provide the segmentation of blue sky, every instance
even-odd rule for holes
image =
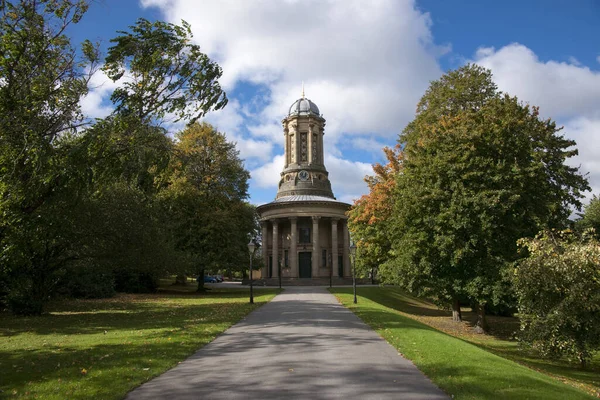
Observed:
[[[327,120],[325,133],[326,163],[337,199],[350,202],[368,190],[361,177],[371,172],[371,163],[382,161],[381,147],[394,145],[398,134],[413,117],[415,106],[428,84],[446,71],[473,61],[490,69],[500,89],[540,108],[541,116],[552,118],[565,127],[564,135],[577,140],[580,155],[569,162],[587,172],[595,194],[600,193],[600,29],[600,2],[592,0],[464,1],[377,1],[349,0],[343,1],[141,0],[99,0],[92,3],[88,14],[71,32],[75,39],[99,40],[105,49],[117,30],[124,30],[138,18],[159,19],[178,23],[183,18],[191,24],[195,40],[208,55],[223,67],[223,83],[231,103],[223,110],[210,115],[206,118],[235,142],[252,175],[250,190],[251,200],[255,205],[270,201],[275,197],[283,155],[281,121],[290,105],[301,95],[301,81],[305,81],[307,97],[316,103]],[[107,100],[114,86],[99,74],[92,92],[81,104],[91,116],[101,116],[110,110]]]

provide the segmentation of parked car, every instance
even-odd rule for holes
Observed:
[[[223,275],[217,274],[218,275],[214,275],[214,277],[217,281],[217,282],[221,283],[219,282],[223,282],[224,278],[223,279]]]
[[[207,275],[205,276],[204,277],[204,283],[217,283],[217,281],[214,277]]]

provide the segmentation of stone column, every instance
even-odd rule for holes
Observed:
[[[261,221],[262,235],[262,247],[261,249],[264,266],[261,273],[262,278],[268,278],[268,221]]]
[[[307,160],[309,165],[313,163],[313,134],[312,123],[309,122],[309,127],[307,135],[308,153],[308,158]]]
[[[344,276],[346,277],[351,275],[350,267],[349,248],[350,242],[349,238],[348,221],[344,219],[343,224],[344,247],[343,252],[343,266]]]
[[[290,247],[290,252],[289,256],[291,269],[291,277],[295,278],[299,278],[299,271],[297,257],[297,217],[290,217],[291,224],[291,228],[290,237],[291,242]]]
[[[279,273],[278,266],[278,238],[279,234],[278,229],[278,221],[273,219],[272,224],[273,225],[272,232],[272,277],[277,278]]]
[[[287,129],[284,128],[284,168],[287,168],[289,164],[289,142],[290,144],[289,136],[287,133]]]
[[[324,127],[322,127],[318,134],[319,140],[319,156],[320,162],[323,166],[324,164],[324,147],[323,143]]]
[[[331,222],[331,229],[332,239],[331,237],[332,249],[331,253],[332,263],[331,267],[332,269],[332,277],[339,277],[338,262],[338,219],[332,217]]]
[[[319,267],[320,254],[319,237],[319,223],[320,217],[314,215],[313,220],[313,233],[312,266],[312,278],[318,277]]]

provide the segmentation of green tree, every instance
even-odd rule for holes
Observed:
[[[521,260],[515,269],[513,278],[518,299],[521,325],[520,339],[526,344],[538,350],[543,355],[555,358],[565,355],[575,357],[583,367],[591,358],[594,352],[600,350],[600,243],[587,233],[577,237],[572,231],[542,231],[533,239],[521,239],[518,244],[527,251],[528,257]]]
[[[0,278],[4,281],[13,304],[26,313],[39,313],[57,279],[54,273],[71,260],[73,221],[66,212],[78,201],[85,183],[78,161],[83,150],[72,140],[83,121],[79,106],[80,99],[87,91],[87,83],[98,59],[96,50],[90,42],[84,42],[80,52],[73,48],[65,32],[70,25],[78,23],[87,9],[85,2],[20,0],[0,3],[0,142]],[[29,306],[23,305],[21,301],[29,301]]]
[[[598,196],[594,195],[590,201],[584,208],[584,213],[580,214],[580,219],[576,221],[576,225],[579,229],[583,231],[591,228],[594,230],[594,234],[597,239],[600,239],[600,199]]]
[[[183,20],[181,26],[159,21],[151,22],[140,18],[135,25],[130,27],[131,32],[121,31],[119,36],[110,41],[115,44],[109,49],[103,69],[114,82],[123,78],[122,86],[114,91],[111,98],[115,104],[117,113],[125,115],[134,115],[140,122],[159,121],[166,118],[176,122],[181,120],[191,124],[210,111],[223,108],[227,103],[227,99],[218,82],[222,74],[221,68],[200,50],[199,46],[191,42],[192,36],[190,25]]]
[[[392,258],[382,266],[382,275],[389,281],[399,283],[410,289],[435,297],[441,305],[452,305],[455,320],[460,320],[460,300],[466,300],[475,306],[479,315],[477,329],[486,330],[485,307],[505,301],[509,284],[506,273],[507,267],[518,258],[516,242],[521,237],[532,237],[543,227],[559,227],[565,224],[573,206],[580,207],[581,192],[588,189],[587,181],[564,161],[577,153],[574,142],[563,137],[553,121],[540,119],[537,108],[523,105],[515,98],[498,92],[489,71],[474,65],[467,65],[433,82],[419,103],[416,117],[399,136],[404,155],[402,172],[397,177],[394,199],[395,208],[390,226],[392,233]]]
[[[171,164],[171,173],[167,187],[161,194],[167,215],[169,215],[177,249],[190,254],[195,268],[192,272],[200,276],[204,275],[205,270],[215,270],[227,267],[236,262],[247,263],[248,253],[246,246],[254,226],[254,210],[245,203],[247,196],[249,173],[245,170],[234,144],[227,141],[225,136],[206,123],[196,123],[189,126],[177,135],[176,149]],[[198,291],[204,290],[202,280],[200,278]]]

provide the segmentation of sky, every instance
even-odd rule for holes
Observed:
[[[586,197],[600,194],[600,12],[600,2],[595,0],[503,0],[406,1],[398,0],[214,0],[94,0],[85,18],[72,30],[73,40],[98,40],[105,51],[118,30],[125,30],[139,18],[180,23],[182,19],[191,24],[194,40],[208,56],[223,68],[221,83],[230,101],[224,109],[210,114],[205,119],[234,141],[251,175],[249,200],[256,205],[274,200],[283,163],[283,133],[281,122],[293,102],[300,97],[304,81],[306,97],[316,103],[327,122],[325,130],[325,163],[336,199],[350,203],[369,191],[362,178],[372,173],[372,163],[385,162],[382,147],[395,145],[400,131],[414,118],[416,105],[431,81],[448,71],[469,63],[476,63],[490,69],[500,90],[518,97],[522,102],[540,107],[540,116],[554,120],[564,128],[561,133],[577,142],[579,155],[567,161],[585,173],[593,189]],[[109,97],[115,86],[101,74],[96,74],[92,90],[82,102],[83,109],[90,116],[101,117],[110,112]]]

